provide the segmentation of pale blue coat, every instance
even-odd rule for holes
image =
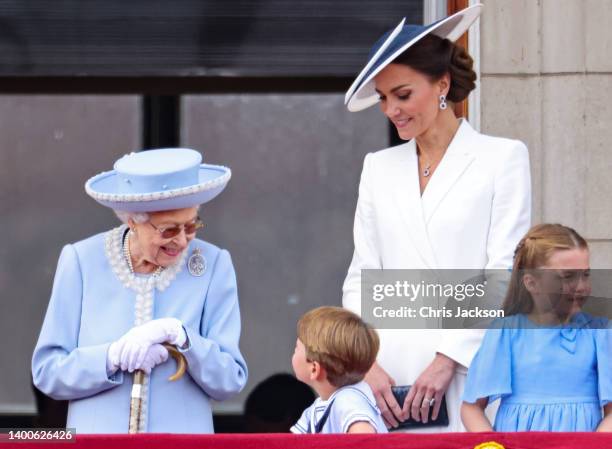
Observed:
[[[32,362],[32,372],[35,385],[46,394],[56,399],[70,400],[67,426],[76,428],[77,433],[127,433],[132,374],[120,371],[109,377],[106,370],[106,356],[109,345],[133,327],[135,292],[124,287],[114,274],[104,252],[104,233],[64,247],[59,260],[51,297]],[[175,317],[183,322],[190,344],[183,352],[188,362],[188,374],[176,382],[170,382],[166,379],[176,371],[176,363],[171,359],[154,369],[150,378],[147,432],[174,433],[213,433],[211,400],[224,400],[240,392],[247,381],[247,367],[238,347],[241,327],[235,274],[229,253],[201,240],[195,239],[189,243],[188,256],[197,246],[207,261],[207,269],[202,277],[192,276],[185,265],[167,289],[154,292],[153,318]]]

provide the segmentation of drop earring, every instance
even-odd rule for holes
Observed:
[[[439,107],[442,111],[443,110],[447,109],[446,96],[444,95],[440,95],[439,100]]]

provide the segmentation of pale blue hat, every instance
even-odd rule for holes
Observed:
[[[115,162],[113,170],[101,173],[89,179],[85,184],[86,193],[103,205],[119,211],[134,212],[149,212],[171,210],[192,207],[208,202],[218,195],[226,186],[231,176],[231,170],[225,166],[202,164],[202,155],[195,150],[183,148],[167,148],[143,151],[126,155]]]
[[[460,11],[446,18],[429,25],[404,25],[405,19],[403,19],[396,28],[384,34],[374,45],[370,53],[368,62],[356,78],[346,93],[345,98],[345,104],[350,111],[359,111],[369,107],[378,102],[379,96],[375,89],[374,77],[383,69],[401,54],[425,36],[431,34],[454,41],[460,37],[480,15],[482,8],[482,4],[476,4]]]

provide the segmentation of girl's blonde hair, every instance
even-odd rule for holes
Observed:
[[[585,239],[578,234],[574,229],[560,224],[540,224],[531,228],[518,244],[515,251],[511,280],[503,305],[504,315],[508,316],[520,313],[531,313],[533,306],[533,301],[523,282],[525,270],[537,269],[545,265],[553,253],[558,250],[581,249],[588,249],[588,245]]]

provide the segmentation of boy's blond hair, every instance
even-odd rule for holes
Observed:
[[[333,386],[339,387],[360,382],[376,360],[379,347],[379,339],[375,330],[369,325],[362,321],[359,316],[347,310],[337,307],[324,306],[311,310],[301,317],[297,325],[297,335],[305,348],[307,361],[317,361],[326,369],[327,379]]]

